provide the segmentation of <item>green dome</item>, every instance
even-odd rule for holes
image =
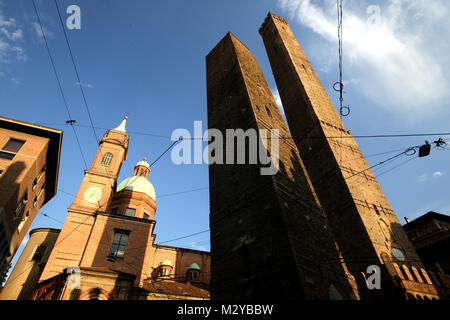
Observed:
[[[166,259],[159,264],[161,266],[168,266],[173,267],[173,266],[170,260],[166,258]]]
[[[120,183],[117,188],[117,192],[119,192],[125,190],[130,190],[144,193],[151,197],[152,199],[156,200],[156,197],[155,190],[152,184],[145,177],[141,176],[133,176],[128,178],[127,178]]]
[[[201,270],[198,264],[196,263],[192,263],[188,268],[188,269]]]

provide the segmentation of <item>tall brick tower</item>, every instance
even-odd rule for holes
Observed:
[[[293,34],[286,20],[273,14],[269,13],[259,31],[263,39],[283,105],[293,140],[299,151],[304,164],[350,271],[356,278],[362,293],[366,285],[363,275],[369,265],[379,265],[382,271],[382,290],[373,290],[365,292],[361,297],[378,295],[386,297],[401,285],[394,279],[403,278],[423,283],[425,278],[423,266],[417,254],[403,230],[400,223],[368,165],[350,131],[345,128],[339,116],[311,65]],[[406,276],[397,265],[413,269],[413,277]],[[416,271],[422,269],[422,276]]]
[[[352,286],[353,280],[340,260],[339,251],[331,234],[326,217],[318,202],[296,147],[291,139],[279,139],[279,171],[273,175],[261,175],[261,163],[249,164],[251,143],[246,143],[246,164],[209,164],[210,188],[211,272],[211,299],[253,298],[326,299],[354,299],[357,293]],[[235,37],[229,32],[206,57],[208,120],[208,127],[219,130],[225,136],[226,129],[261,130],[279,129],[279,136],[288,137],[289,132],[265,79],[253,54]],[[267,147],[274,155],[276,133],[269,135]]]
[[[90,168],[85,171],[85,175],[75,198],[68,210],[68,216],[56,243],[56,248],[52,252],[45,268],[41,276],[41,281],[61,273],[67,267],[74,265],[80,265],[84,255],[85,249],[88,244],[89,236],[96,221],[98,212],[106,212],[113,196],[121,166],[127,155],[129,138],[125,131],[126,117],[117,128],[108,131],[100,141],[100,145]]]

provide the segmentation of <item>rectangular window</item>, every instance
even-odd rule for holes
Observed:
[[[15,155],[20,149],[25,142],[25,141],[20,140],[12,138],[10,138],[10,139],[0,152],[0,158],[11,160],[13,159]]]
[[[144,214],[143,218],[147,220],[149,219],[149,215],[145,213]]]
[[[118,208],[113,208],[111,211],[112,214],[117,214],[118,210]]]
[[[15,218],[17,219],[21,217],[24,211],[26,204],[27,203],[21,202],[17,208],[15,212]]]
[[[105,154],[102,159],[101,164],[103,166],[109,166],[113,157],[113,155],[109,152]]]
[[[38,262],[38,263],[41,262],[42,259],[46,249],[46,246],[41,245],[37,247],[35,252],[32,258],[32,260]]]
[[[14,158],[15,154],[2,151],[0,151],[0,158],[6,159],[8,160],[12,160]]]
[[[130,231],[124,230],[115,229],[113,241],[112,246],[110,252],[110,256],[114,257],[123,258],[125,252],[126,244],[128,240]]]
[[[2,222],[0,222],[0,261],[6,258],[8,250],[8,242],[6,236],[5,229],[4,231],[4,226]]]
[[[28,199],[28,195],[26,192],[25,194],[21,201],[16,209],[15,214],[15,219],[17,219],[21,217],[25,209]]]
[[[128,216],[134,217],[136,213],[136,209],[131,208],[127,208],[125,212],[125,215]]]
[[[10,138],[10,139],[6,145],[4,146],[2,150],[7,151],[14,153],[17,153],[23,145],[26,142],[24,141],[12,138]]]

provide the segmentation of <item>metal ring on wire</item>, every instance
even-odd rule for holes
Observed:
[[[348,116],[350,113],[350,107],[348,106],[341,106],[340,109],[340,115],[344,117]],[[344,111],[345,109],[345,113]]]
[[[408,149],[404,152],[407,156],[411,156],[413,155],[417,153],[415,152],[417,152],[415,147],[413,147]],[[413,151],[412,152],[412,153],[409,152]]]
[[[344,86],[342,82],[335,82],[333,85],[333,89],[338,92],[342,92],[344,87]],[[339,89],[336,89],[336,85],[338,84],[340,85]]]

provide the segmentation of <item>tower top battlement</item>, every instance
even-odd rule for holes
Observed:
[[[285,25],[289,25],[288,22],[288,21],[281,17],[272,13],[273,12],[269,12],[259,30],[259,32],[262,36],[262,34],[265,30],[270,20],[271,19],[275,19],[281,22],[287,24]]]

